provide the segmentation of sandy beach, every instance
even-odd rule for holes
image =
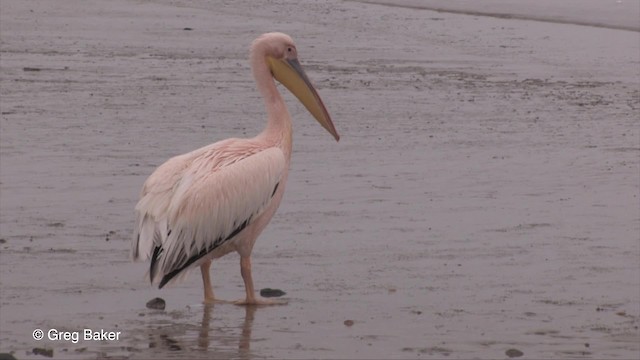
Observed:
[[[472,8],[465,1],[450,2],[451,11],[429,11],[443,2],[404,1],[400,6],[336,0],[304,3],[283,0],[257,6],[252,1],[214,2],[179,0],[1,0],[0,7],[0,351],[22,359],[142,359],[189,358],[468,359],[533,358],[632,359],[640,354],[640,35],[627,11],[603,10],[605,1],[553,21],[529,21],[520,15],[546,16],[532,1],[523,1],[520,8],[500,8],[500,1],[487,1],[489,9]],[[226,304],[203,307],[201,277],[195,272],[179,285],[157,290],[143,278],[149,264],[129,261],[135,202],[145,178],[166,159],[228,137],[250,137],[263,130],[265,113],[249,69],[248,50],[251,40],[266,31],[283,31],[295,38],[301,62],[320,93],[342,138],[337,144],[289,93],[284,94],[294,121],[294,154],[283,204],[253,250],[256,288],[282,288],[289,305],[255,309]],[[212,276],[216,295],[231,300],[244,296],[238,256],[233,253],[213,263]],[[49,340],[50,331],[82,334],[84,330],[120,333],[117,340]],[[165,311],[146,309],[145,303],[156,296],[167,300]],[[579,25],[601,11],[606,21],[596,26]],[[481,15],[497,8],[518,16],[509,18]],[[630,6],[628,1],[608,2],[606,6]],[[34,340],[35,329],[44,331],[44,340]]]

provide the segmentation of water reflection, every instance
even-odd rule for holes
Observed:
[[[248,359],[252,358],[251,350],[252,332],[253,323],[258,306],[244,306],[244,318],[232,316],[241,314],[242,309],[234,305],[224,304],[213,305],[209,304],[197,309],[202,311],[202,317],[199,325],[192,315],[200,311],[193,312],[193,308],[185,312],[164,313],[163,317],[169,315],[170,319],[165,318],[150,326],[148,335],[149,343],[148,349],[152,349],[154,356],[176,356],[167,354],[170,352],[179,352],[186,358],[199,358],[203,356],[207,358],[233,358]],[[219,311],[219,317],[214,317],[215,311]]]
[[[202,349],[208,349],[213,338],[215,341],[216,333],[222,331],[222,329],[218,327],[211,328],[210,324],[215,304],[207,304],[204,306],[201,327],[198,338],[198,347]],[[245,310],[245,314],[243,322],[240,327],[241,331],[238,343],[239,355],[243,354],[248,355],[250,350],[252,328],[256,310],[257,310],[257,306],[244,306]]]

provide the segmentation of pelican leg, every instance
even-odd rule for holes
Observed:
[[[240,305],[282,305],[286,304],[286,302],[271,300],[260,298],[256,298],[254,288],[252,276],[251,264],[251,260],[250,256],[244,257],[241,256],[240,264],[241,266],[241,274],[245,284],[246,296],[245,300],[240,300],[233,303]]]
[[[211,304],[217,301],[214,295],[209,272],[212,261],[208,260],[200,265],[202,276],[204,291],[204,304]]]

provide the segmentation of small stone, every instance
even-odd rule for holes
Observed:
[[[157,297],[146,303],[146,307],[150,309],[163,310],[165,309],[166,303],[164,299]]]
[[[523,352],[517,349],[510,349],[505,352],[505,353],[509,358],[520,357],[524,355]]]
[[[354,321],[352,320],[345,320],[344,323],[345,326],[350,327],[354,325]]]
[[[266,298],[275,297],[280,297],[287,294],[283,291],[279,289],[277,289],[265,288],[260,290],[260,294],[261,296]]]

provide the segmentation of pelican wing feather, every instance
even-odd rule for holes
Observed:
[[[152,258],[149,273],[152,283],[160,283],[160,287],[185,270],[196,265],[197,261],[236,236],[265,210],[277,188],[286,166],[285,154],[277,147],[265,147],[251,141],[236,139],[231,139],[171,159],[157,169],[145,183],[141,199],[136,207],[138,221],[133,256],[137,259]]]

